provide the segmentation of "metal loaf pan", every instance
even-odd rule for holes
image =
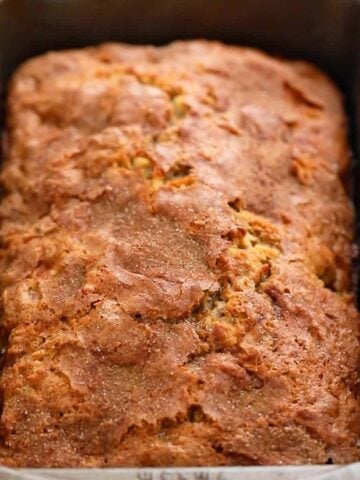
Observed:
[[[0,94],[5,94],[7,79],[16,66],[28,57],[54,49],[72,48],[107,41],[117,41],[159,44],[182,38],[205,38],[258,47],[279,55],[309,60],[317,64],[332,76],[344,92],[350,123],[350,138],[355,160],[360,151],[360,0],[11,0],[0,0]],[[35,480],[45,479],[166,480],[281,480],[340,480],[360,479],[360,463],[346,466],[257,467],[145,469],[14,469],[0,468],[0,480],[10,479]],[[354,159],[354,167],[351,174],[355,204],[360,206],[360,194],[354,186],[360,185],[360,176]],[[1,110],[1,121],[5,117]]]

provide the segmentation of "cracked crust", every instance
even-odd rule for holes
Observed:
[[[257,51],[202,41],[180,42],[159,48],[109,44],[81,50],[46,54],[23,65],[12,80],[8,101],[7,156],[1,177],[6,193],[1,205],[2,243],[1,261],[3,357],[0,461],[8,466],[70,466],[207,465],[337,463],[359,460],[358,343],[359,318],[353,303],[350,278],[353,213],[339,177],[348,163],[345,120],[338,92],[320,72],[306,63],[277,60]]]

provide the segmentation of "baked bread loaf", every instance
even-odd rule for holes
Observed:
[[[358,392],[359,319],[351,291],[353,211],[340,179],[349,162],[345,120],[339,92],[325,76],[310,64],[275,59],[257,51],[203,41],[190,41],[159,48],[108,44],[93,48],[48,54],[29,61],[14,75],[9,92],[1,216],[2,251],[1,256],[3,367],[1,377],[2,397],[0,463],[9,466],[54,467],[340,463],[360,460],[358,437],[360,428]]]

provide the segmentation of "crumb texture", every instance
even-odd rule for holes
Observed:
[[[275,59],[255,50],[202,41],[190,41],[157,48],[110,44],[80,50],[52,53],[28,61],[15,73],[9,88],[5,159],[2,175],[4,195],[0,208],[1,221],[2,369],[1,374],[0,463],[8,466],[47,467],[314,464],[359,461],[360,411],[358,397],[359,320],[351,290],[351,272],[353,212],[340,179],[348,164],[345,120],[340,95],[330,81],[312,65]]]

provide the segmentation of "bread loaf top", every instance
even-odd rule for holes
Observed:
[[[340,178],[348,165],[346,125],[340,94],[329,80],[312,65],[272,58],[255,50],[202,41],[189,41],[158,48],[110,44],[74,51],[50,53],[25,63],[14,76],[9,90],[5,162],[1,179],[6,193],[0,208],[3,249],[0,268],[3,309],[4,364],[1,377],[2,398],[0,463],[12,466],[227,465],[250,464],[342,463],[360,459],[358,440],[360,425],[357,383],[359,317],[354,305],[350,282],[354,215]]]

